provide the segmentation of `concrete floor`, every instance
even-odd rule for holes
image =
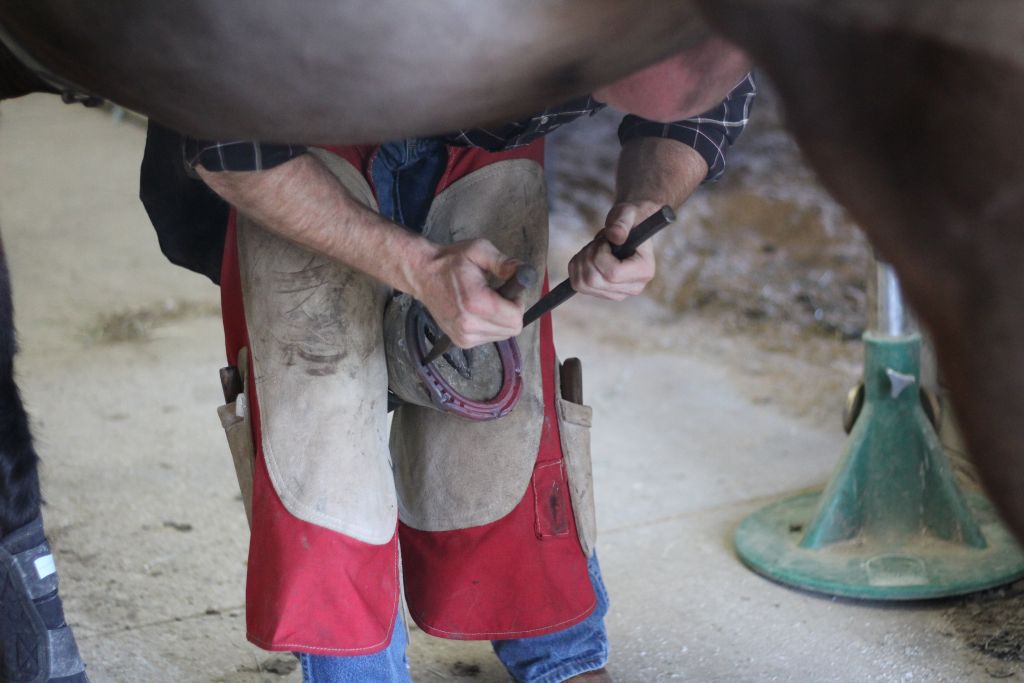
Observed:
[[[135,193],[144,132],[131,122],[117,124],[104,112],[65,107],[54,98],[28,98],[0,107],[0,222],[13,275],[21,343],[18,370],[44,462],[47,528],[58,559],[68,617],[75,627],[93,682],[299,681],[293,658],[263,652],[245,642],[242,628],[247,529],[215,409],[221,397],[216,371],[223,363],[215,287],[164,261]],[[614,652],[610,669],[618,681],[975,681],[1022,676],[1019,664],[987,657],[970,647],[955,623],[971,605],[962,601],[891,606],[840,601],[784,588],[752,574],[735,558],[729,536],[743,516],[780,496],[824,482],[842,449],[838,388],[854,381],[859,368],[848,360],[821,363],[800,354],[765,351],[751,339],[723,334],[712,319],[674,319],[647,301],[615,306],[581,300],[568,304],[556,318],[561,355],[583,358],[587,399],[597,411],[593,439],[601,536],[598,549],[613,602],[608,622]],[[414,631],[410,656],[414,681],[506,681],[486,643],[445,642]]]

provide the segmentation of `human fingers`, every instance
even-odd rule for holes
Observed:
[[[651,280],[655,273],[655,261],[653,247],[649,241],[638,246],[630,257],[623,259],[618,258],[612,251],[606,237],[605,244],[593,251],[592,256],[592,265],[601,275],[604,280],[611,285],[625,285],[633,283],[645,283]]]
[[[622,261],[613,255],[605,235],[607,229],[571,259],[569,269],[570,279],[576,292],[607,299],[618,300],[641,293],[647,284],[654,276],[655,268],[653,250],[649,244],[641,245],[633,256]]]
[[[442,289],[448,294],[439,302],[444,312],[435,318],[444,331],[462,348],[468,348],[482,343],[505,339],[518,334],[521,330],[523,308],[522,303],[505,299],[489,286],[487,276],[489,272],[505,273],[514,270],[516,262],[506,265],[508,259],[489,243],[481,241],[475,244],[460,245],[452,256],[452,262],[446,273],[449,282]]]
[[[469,348],[485,343],[502,340],[518,335],[522,328],[522,304],[505,299],[485,285],[466,292],[460,299],[458,307],[446,324],[439,322],[444,330],[460,348]]]
[[[573,288],[576,292],[587,295],[617,301],[624,299],[628,294],[610,285],[595,265],[595,256],[602,248],[609,250],[607,243],[600,239],[595,239],[574,256],[569,263],[569,277]]]
[[[619,245],[625,242],[631,229],[639,222],[639,207],[631,203],[618,203],[612,207],[606,217],[604,230],[602,232],[607,240],[612,244]]]
[[[466,242],[465,255],[482,270],[495,276],[504,281],[511,277],[522,262],[503,253],[492,243],[485,239],[477,239]]]

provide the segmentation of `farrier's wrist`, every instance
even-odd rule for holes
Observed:
[[[409,241],[397,252],[398,260],[395,266],[395,273],[400,277],[400,281],[393,284],[394,288],[410,294],[417,299],[422,300],[425,292],[434,274],[431,266],[438,258],[441,250],[440,246],[423,237],[406,233]]]
[[[617,223],[621,224],[628,230],[637,225],[651,215],[658,211],[664,204],[653,199],[637,198],[633,199],[618,199],[609,211],[606,221],[606,227],[610,227]]]

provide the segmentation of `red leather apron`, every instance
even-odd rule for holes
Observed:
[[[246,602],[247,638],[261,648],[331,655],[364,655],[380,651],[390,643],[399,605],[399,541],[407,602],[413,619],[428,634],[455,639],[509,639],[540,635],[564,629],[588,617],[596,604],[570,503],[554,405],[554,352],[550,316],[540,320],[540,349],[545,409],[543,429],[532,480],[511,513],[492,523],[466,529],[441,532],[420,531],[398,522],[394,538],[382,545],[372,545],[298,519],[285,510],[270,481],[263,458],[257,394],[251,385],[247,394],[256,452]],[[235,359],[240,349],[249,346],[242,299],[233,211],[229,221],[222,273],[222,302],[228,359]],[[524,158],[543,163],[543,144],[541,140],[523,148],[494,154],[477,149],[450,147],[447,169],[435,193],[472,172],[499,160]],[[371,183],[370,167],[376,148],[372,146],[325,147],[348,161]]]

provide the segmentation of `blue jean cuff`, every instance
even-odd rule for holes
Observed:
[[[576,659],[565,662],[552,671],[547,672],[540,677],[529,681],[522,681],[519,683],[560,683],[580,674],[600,669],[607,665],[609,657],[607,651],[599,656]]]

